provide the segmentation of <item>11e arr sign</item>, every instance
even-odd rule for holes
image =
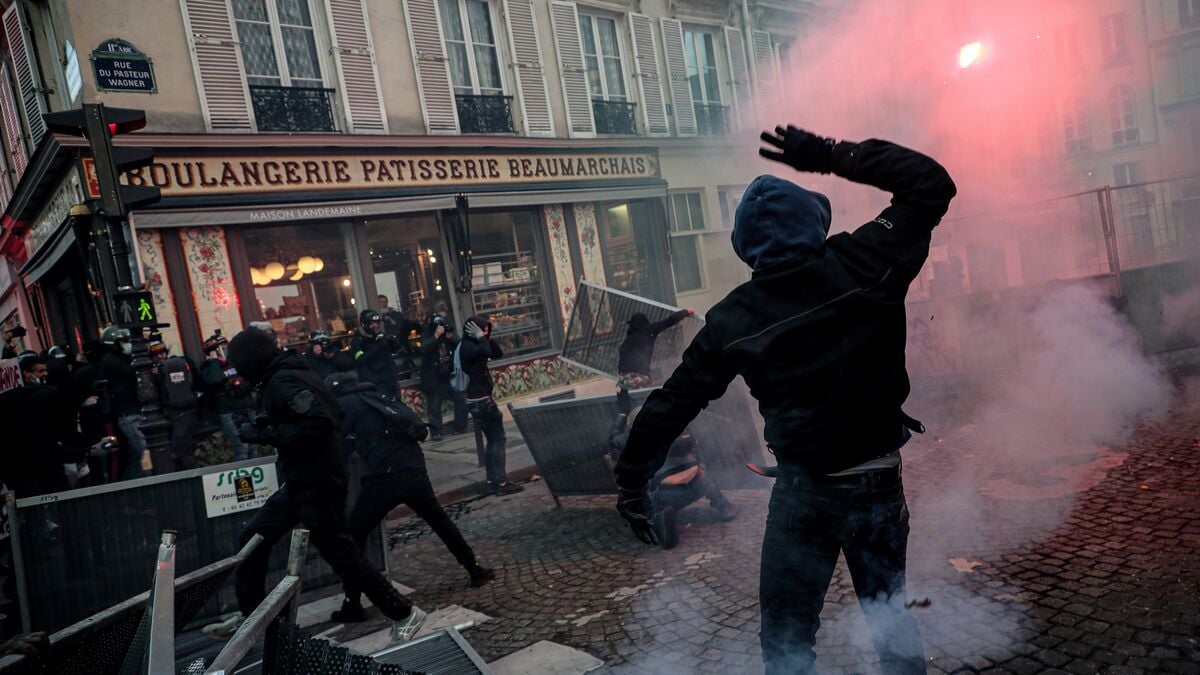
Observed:
[[[90,54],[90,58],[94,70],[98,91],[115,91],[153,94],[157,92],[152,62],[148,56],[126,41],[114,38],[106,41]]]
[[[233,469],[202,475],[202,480],[207,517],[213,518],[260,508],[267,499],[279,489],[275,463]]]

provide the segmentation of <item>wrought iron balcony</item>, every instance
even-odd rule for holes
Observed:
[[[330,96],[335,90],[324,88],[271,86],[267,85],[248,85],[259,132],[321,132],[336,131]]]
[[[512,133],[515,131],[511,107],[512,97],[503,95],[474,95],[456,94],[456,102],[461,133],[468,134]]]
[[[695,109],[698,132],[701,135],[724,135],[729,133],[729,107],[718,104],[695,103]]]
[[[597,134],[637,135],[635,112],[636,108],[636,103],[620,101],[607,101],[593,98],[592,104]]]

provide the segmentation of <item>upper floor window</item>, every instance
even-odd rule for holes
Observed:
[[[1127,37],[1127,15],[1124,11],[1120,13],[1105,16],[1100,19],[1102,60],[1105,65],[1110,65],[1127,63],[1130,59],[1129,47]]]
[[[732,229],[735,221],[736,211],[740,203],[745,191],[745,186],[739,187],[721,187],[718,192],[718,200],[721,208],[722,222],[726,229]]]
[[[610,18],[580,14],[579,21],[583,52],[589,85],[593,99],[623,101],[627,100],[627,95],[623,65],[616,21]]]
[[[1063,108],[1063,121],[1065,148],[1067,154],[1075,154],[1092,150],[1086,110],[1081,99],[1073,99],[1065,102]]]
[[[248,85],[259,131],[333,131],[334,123],[330,96],[332,90],[325,88],[310,0],[233,0],[232,6]]]
[[[1200,0],[1178,0],[1179,4],[1180,27],[1186,27],[1200,25]]]
[[[727,133],[729,128],[729,108],[722,104],[722,96],[717,58],[716,37],[713,33],[692,29],[684,29],[684,52],[688,77],[696,114],[698,133],[702,135],[713,135]]]
[[[502,133],[515,131],[511,108],[511,97],[505,95],[499,53],[491,4],[486,0],[439,0],[440,20],[462,133]]]
[[[1139,143],[1139,131],[1136,124],[1135,109],[1135,101],[1133,91],[1130,87],[1122,85],[1111,89],[1109,100],[1110,121],[1112,126],[1112,141],[1114,146]]]
[[[1200,96],[1200,47],[1194,46],[1180,49],[1178,56],[1180,83],[1180,95],[1187,98]]]
[[[1053,32],[1053,39],[1056,61],[1059,67],[1066,70],[1076,71],[1081,70],[1083,65],[1079,45],[1078,28],[1075,24],[1057,27]]]

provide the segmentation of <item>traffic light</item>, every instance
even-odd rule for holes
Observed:
[[[89,140],[105,217],[122,219],[133,208],[159,201],[161,195],[158,187],[121,185],[119,179],[121,173],[147,167],[153,163],[155,153],[149,148],[113,148],[112,136],[139,130],[146,125],[145,112],[137,109],[107,108],[101,103],[83,105],[81,109],[44,114],[43,118],[49,131],[66,135],[83,136]]]

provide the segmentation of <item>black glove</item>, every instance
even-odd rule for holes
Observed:
[[[628,523],[636,537],[645,543],[653,545],[658,543],[651,520],[651,505],[650,500],[645,490],[635,491],[620,488],[617,504],[617,509],[620,514]]]
[[[782,151],[764,147],[759,150],[760,156],[787,164],[798,170],[826,174],[833,171],[833,150],[836,144],[834,139],[819,136],[788,124],[786,129],[781,126],[777,126],[774,133],[763,131],[760,137],[763,142]]]
[[[270,444],[271,430],[269,427],[257,425],[248,422],[240,425],[238,429],[239,438],[244,442],[254,444]]]

